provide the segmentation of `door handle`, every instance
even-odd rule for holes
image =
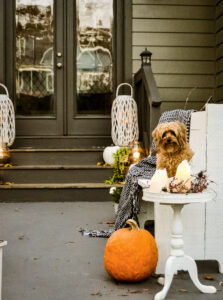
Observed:
[[[60,69],[61,69],[63,65],[61,64],[63,63],[57,63],[57,68]]]

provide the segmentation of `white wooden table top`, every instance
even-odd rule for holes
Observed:
[[[6,245],[7,245],[7,241],[4,241],[0,240],[0,248]]]
[[[200,203],[205,203],[212,200],[216,197],[216,193],[214,191],[210,190],[206,190],[200,193],[191,193],[187,194],[173,193],[164,192],[160,193],[155,193],[149,192],[149,188],[145,188],[144,190],[143,188],[143,196],[142,198],[144,201],[148,201],[156,203],[165,204],[179,204]]]

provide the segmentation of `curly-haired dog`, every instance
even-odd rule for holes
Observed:
[[[166,169],[169,178],[175,176],[178,165],[184,160],[190,161],[194,153],[190,148],[187,142],[187,131],[186,126],[178,121],[174,122],[168,122],[161,124],[156,127],[152,133],[155,143],[156,147],[157,159],[157,169]]]

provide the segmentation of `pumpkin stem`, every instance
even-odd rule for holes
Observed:
[[[137,224],[135,220],[131,219],[128,219],[126,222],[126,224],[130,225],[130,231],[137,230],[139,231],[140,229]]]

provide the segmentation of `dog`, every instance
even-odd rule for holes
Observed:
[[[190,161],[194,154],[189,145],[187,141],[187,130],[185,125],[178,121],[174,122],[169,122],[163,123],[157,126],[152,133],[156,147],[157,159],[157,169],[166,169],[168,177],[174,177],[176,173],[178,165],[184,160]]]

